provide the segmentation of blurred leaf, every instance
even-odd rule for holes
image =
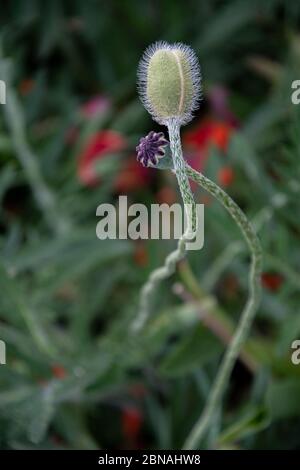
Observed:
[[[166,354],[161,363],[159,369],[162,374],[172,377],[180,376],[189,373],[194,370],[200,368],[210,360],[222,352],[222,346],[212,333],[202,326],[198,326],[189,334],[187,334]]]
[[[272,382],[269,386],[266,393],[266,402],[271,416],[273,420],[287,418],[300,415],[300,403],[299,399],[300,393],[300,381],[295,379],[286,379],[288,380],[276,381]]]
[[[252,434],[254,434],[266,428],[270,423],[270,418],[265,408],[255,408],[252,409],[236,422],[224,431],[222,433],[219,437],[218,440],[221,445],[233,443],[246,437]]]

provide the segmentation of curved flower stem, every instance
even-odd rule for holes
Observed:
[[[190,241],[194,238],[197,228],[197,224],[196,207],[188,178],[186,164],[182,152],[180,134],[180,128],[176,121],[177,120],[170,120],[168,127],[169,137],[174,169],[176,175],[184,206],[187,218],[187,228],[182,237],[185,241]]]
[[[249,332],[252,322],[260,300],[260,278],[262,263],[262,252],[260,243],[251,225],[245,215],[236,203],[231,199],[229,195],[209,179],[186,164],[187,175],[212,195],[224,206],[241,230],[251,252],[252,259],[251,268],[249,276],[249,285],[250,291],[248,300],[241,315],[238,326],[221,364],[207,402],[202,414],[194,426],[184,445],[184,449],[195,449],[199,443],[211,421],[212,417],[222,398],[225,388],[242,345]]]
[[[167,256],[164,265],[151,273],[149,279],[143,287],[141,292],[139,313],[132,326],[134,332],[140,331],[146,322],[150,313],[150,308],[152,295],[155,289],[161,280],[165,279],[174,273],[177,263],[184,257],[186,250],[186,243],[194,238],[197,227],[197,222],[196,207],[191,189],[189,183],[185,163],[182,152],[180,136],[180,127],[176,120],[169,120],[168,129],[174,169],[176,175],[185,209],[187,223],[187,227],[184,233],[178,242],[177,248]]]

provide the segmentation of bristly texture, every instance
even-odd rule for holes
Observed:
[[[165,147],[169,143],[162,132],[157,133],[152,131],[146,136],[141,138],[139,144],[136,148],[137,154],[137,159],[143,166],[147,167],[152,166],[152,167],[157,165],[160,158],[162,158],[165,154]]]
[[[201,96],[201,81],[200,68],[197,57],[192,49],[188,46],[181,43],[169,44],[163,41],[160,41],[147,48],[139,64],[138,71],[138,88],[140,97],[143,104],[155,121],[166,126],[171,121],[175,122],[179,125],[185,124],[191,120],[193,116],[193,111],[198,107]]]

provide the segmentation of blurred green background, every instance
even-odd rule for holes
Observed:
[[[7,103],[0,106],[0,245],[0,339],[6,342],[7,365],[0,365],[0,448],[5,449],[105,448],[110,449],[179,449],[202,410],[219,364],[247,296],[248,253],[236,227],[224,210],[202,191],[194,189],[197,201],[205,203],[205,246],[200,252],[190,252],[173,277],[162,284],[154,302],[153,317],[136,342],[129,335],[129,324],[136,315],[139,291],[151,270],[159,265],[174,246],[174,241],[97,240],[96,235],[96,207],[103,202],[117,203],[119,194],[126,194],[131,202],[173,202],[179,199],[175,178],[167,171],[144,170],[135,160],[135,147],[141,137],[151,130],[160,130],[138,101],[136,89],[136,67],[145,47],[159,39],[190,44],[199,56],[203,78],[203,100],[192,124],[182,130],[184,151],[191,164],[224,187],[252,220],[264,247],[263,299],[250,337],[233,372],[227,393],[200,448],[300,449],[300,367],[291,363],[292,342],[300,337],[299,213],[300,175],[299,108],[291,103],[291,82],[300,78],[299,1],[269,0],[102,1],[8,0],[1,2],[0,79],[6,81]],[[211,300],[207,322],[201,322],[200,313]]]

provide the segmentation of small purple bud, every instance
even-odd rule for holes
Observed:
[[[159,159],[165,155],[165,146],[169,144],[168,140],[164,136],[163,132],[156,133],[152,131],[146,136],[141,138],[139,144],[136,148],[137,154],[137,159],[143,166],[147,167],[156,166]]]

